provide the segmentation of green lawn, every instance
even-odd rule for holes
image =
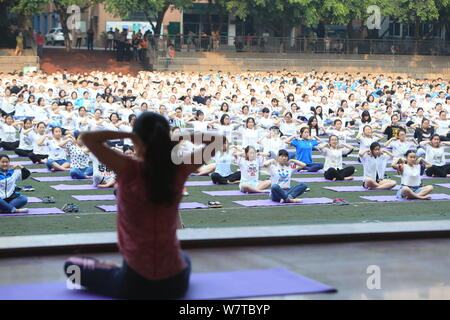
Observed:
[[[247,208],[236,204],[231,201],[246,199],[264,199],[268,196],[211,197],[201,192],[209,190],[236,190],[237,186],[188,187],[190,195],[182,201],[187,202],[197,202],[206,203],[211,200],[220,200],[224,208],[212,209],[182,210],[182,217],[185,225],[192,228],[270,225],[312,224],[333,223],[343,223],[369,221],[403,221],[445,219],[450,218],[449,201],[419,201],[404,203],[377,203],[364,200],[359,196],[368,195],[395,195],[395,191],[369,192],[352,192],[338,193],[321,188],[328,185],[361,185],[361,181],[347,182],[309,183],[311,191],[302,196],[310,198],[316,197],[343,198],[351,203],[345,206],[331,205],[317,205]],[[115,213],[106,213],[94,207],[103,204],[114,204],[114,201],[77,201],[70,195],[107,194],[112,194],[112,190],[85,191],[56,191],[48,186],[56,184],[84,184],[89,182],[38,182],[30,178],[20,185],[33,185],[36,191],[23,193],[28,196],[39,197],[53,195],[58,203],[53,204],[33,203],[26,207],[56,207],[60,208],[67,203],[77,203],[82,211],[76,214],[68,214],[29,216],[0,216],[0,236],[81,232],[115,231]],[[425,179],[424,185],[449,182],[449,179]],[[445,193],[450,194],[450,189],[435,186],[433,193]],[[362,165],[357,165],[356,177],[362,175]],[[50,173],[34,173],[33,176],[49,176]],[[193,180],[208,180],[208,177],[193,178]],[[309,174],[302,177],[322,176]],[[68,175],[63,173],[55,173],[54,175]],[[388,172],[392,177],[394,172]],[[400,178],[394,178],[398,183]],[[27,160],[22,158],[13,160]]]

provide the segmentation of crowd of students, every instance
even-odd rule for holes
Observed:
[[[296,171],[323,172],[324,178],[330,180],[351,180],[356,167],[344,165],[346,157],[355,150],[364,169],[364,187],[368,189],[391,189],[396,182],[385,178],[385,168],[390,165],[402,173],[402,185],[414,191],[399,194],[408,197],[423,197],[418,184],[420,179],[409,179],[417,172],[409,168],[413,164],[420,167],[419,174],[438,177],[450,177],[450,165],[446,162],[444,149],[450,142],[448,113],[450,108],[450,86],[442,79],[422,80],[371,74],[359,74],[316,72],[301,74],[287,72],[234,74],[218,72],[211,74],[141,72],[136,76],[112,73],[94,72],[87,74],[57,73],[50,75],[35,72],[24,74],[6,74],[0,80],[0,147],[40,164],[46,164],[50,171],[69,171],[73,179],[92,179],[96,186],[107,188],[116,184],[115,174],[87,150],[79,136],[81,132],[105,130],[131,132],[137,117],[145,112],[150,111],[160,114],[169,122],[173,131],[216,132],[228,138],[224,147],[211,161],[198,169],[197,174],[210,176],[215,184],[238,184],[241,191],[247,193],[270,190],[273,201],[294,202],[309,186],[301,184],[291,188],[291,175]],[[133,157],[133,142],[129,139],[108,140],[108,145]],[[313,161],[312,150],[319,150],[325,158],[324,163]],[[271,174],[268,180],[260,180],[260,168]],[[346,142],[353,137],[360,144],[355,146]],[[409,162],[412,150],[417,159]],[[231,165],[238,165],[239,171],[233,171]],[[191,143],[187,149],[198,147]]]

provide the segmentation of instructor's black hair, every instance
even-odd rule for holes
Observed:
[[[140,139],[145,148],[144,159],[144,172],[143,177],[146,183],[147,193],[150,201],[158,205],[171,206],[176,200],[177,195],[176,188],[176,181],[177,167],[171,158],[172,150],[176,143],[171,140],[169,123],[162,115],[152,112],[143,112],[137,119],[132,130]]]

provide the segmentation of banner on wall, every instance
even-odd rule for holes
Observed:
[[[106,23],[106,27],[105,31],[108,32],[111,27],[114,31],[117,27],[121,32],[124,28],[128,30],[128,39],[131,39],[132,33],[135,32],[135,33],[140,31],[143,35],[148,29],[151,33],[154,33],[151,25],[149,22],[141,21],[107,21]]]

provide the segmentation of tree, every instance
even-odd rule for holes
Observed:
[[[142,12],[152,27],[155,35],[160,35],[160,31],[162,26],[164,17],[168,9],[173,5],[178,9],[186,9],[192,5],[192,0],[108,0],[105,4],[105,8],[109,11],[124,17],[128,16],[133,13]]]
[[[14,9],[15,11],[20,13],[29,15],[36,14],[42,12],[45,6],[49,4],[54,4],[55,10],[59,17],[59,21],[64,35],[66,51],[70,51],[72,43],[71,43],[69,34],[71,30],[69,30],[68,24],[68,20],[73,13],[69,8],[74,5],[79,7],[81,12],[83,12],[89,8],[103,2],[103,0],[36,0],[18,0],[18,2]]]
[[[424,23],[428,22],[442,25],[449,24],[449,12],[450,0],[423,0],[419,1],[409,0],[399,0],[389,3],[386,11],[389,15],[398,21],[405,24],[414,23],[414,31],[413,35],[415,39],[419,39],[420,23]]]

